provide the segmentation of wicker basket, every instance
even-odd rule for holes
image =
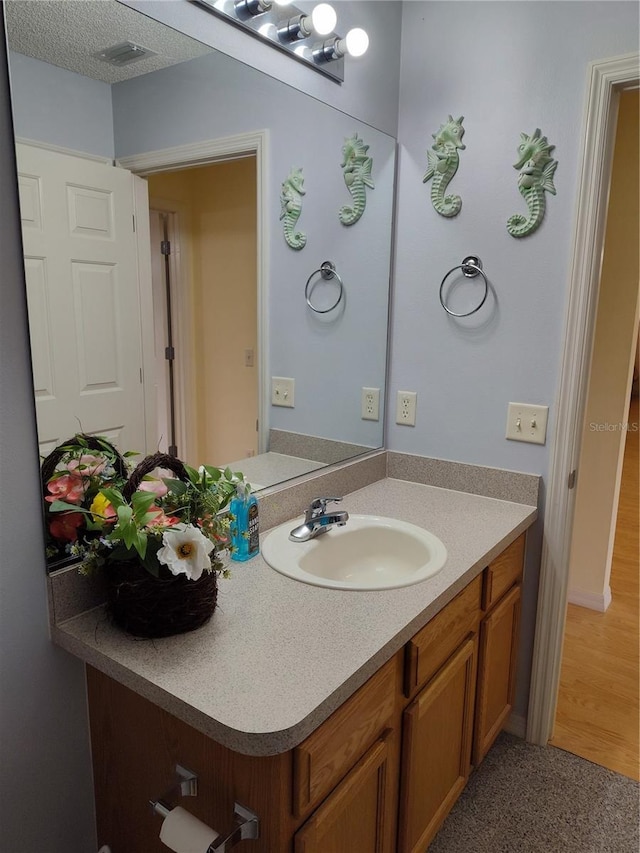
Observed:
[[[79,433],[57,447],[44,459],[41,465],[41,478],[45,524],[45,535],[48,548],[57,548],[58,554],[46,558],[49,572],[78,561],[76,557],[70,557],[65,551],[64,546],[50,534],[48,521],[52,519],[49,513],[49,503],[44,500],[48,493],[47,485],[56,470],[57,465],[68,453],[67,446],[82,441],[88,451],[98,455],[104,454],[107,447],[113,455],[113,462],[116,474],[122,481],[128,477],[128,469],[125,461],[118,451],[108,440],[83,433]],[[78,531],[80,536],[86,536],[86,531],[83,524]]]
[[[119,562],[110,562],[105,569],[108,611],[113,621],[130,634],[141,637],[158,638],[187,632],[203,626],[213,615],[217,598],[217,575],[215,571],[205,572],[197,581],[189,580],[185,575],[174,576],[166,566],[160,566],[159,578],[154,577],[136,560]],[[158,453],[144,459],[132,473],[123,491],[124,497],[129,500],[140,484],[144,476],[157,468],[169,469],[180,479],[187,481],[188,477],[181,461],[165,454]]]

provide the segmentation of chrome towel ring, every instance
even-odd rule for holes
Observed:
[[[482,306],[486,300],[488,293],[488,282],[487,277],[482,268],[482,263],[479,257],[473,256],[467,256],[460,265],[455,266],[446,273],[441,283],[439,294],[440,302],[445,311],[450,315],[456,317],[464,317],[469,316],[477,312]],[[465,276],[469,278],[475,278],[479,273],[482,277],[484,282],[484,292],[481,300],[477,306],[470,311],[462,313],[457,313],[451,310],[447,305],[443,297],[443,288],[448,277],[459,268]]]
[[[328,313],[337,307],[343,297],[344,287],[343,282],[334,265],[331,261],[324,261],[319,268],[310,274],[305,287],[305,296],[308,306],[315,312],[321,314]],[[333,305],[325,309],[321,309],[314,306],[311,301],[311,293],[314,287],[310,287],[312,280],[319,273],[324,280],[328,281],[335,278],[339,285],[339,293],[337,299]]]

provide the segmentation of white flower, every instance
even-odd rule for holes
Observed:
[[[209,555],[215,545],[196,527],[181,522],[163,533],[163,546],[157,553],[158,561],[167,566],[173,575],[186,574],[188,578],[195,581],[201,577],[203,571],[211,567]]]

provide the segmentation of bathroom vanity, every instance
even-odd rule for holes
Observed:
[[[239,848],[264,853],[411,853],[425,850],[466,783],[471,767],[480,762],[510,715],[513,700],[525,532],[536,517],[535,507],[385,478],[345,497],[343,505],[349,512],[365,512],[405,519],[433,531],[447,544],[448,562],[434,578],[404,589],[368,592],[321,589],[283,577],[268,567],[260,557],[236,569],[231,580],[221,582],[219,605],[209,625],[188,635],[153,641],[133,640],[109,625],[99,608],[53,625],[53,639],[86,661],[99,842],[108,843],[114,853],[161,853],[160,819],[147,804],[172,788],[176,763],[196,772],[199,779],[198,797],[171,800],[223,834],[230,830],[236,800],[256,812],[260,819],[260,839],[240,842]]]

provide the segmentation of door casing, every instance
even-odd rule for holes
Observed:
[[[570,473],[576,470],[580,451],[582,426],[586,403],[594,334],[619,96],[621,90],[638,87],[640,80],[640,54],[634,53],[591,63],[589,67],[575,231],[555,432],[551,448],[548,496],[545,513],[537,613],[526,738],[533,743],[546,745],[552,733],[559,686],[569,578],[569,558],[576,490],[570,484]]]

